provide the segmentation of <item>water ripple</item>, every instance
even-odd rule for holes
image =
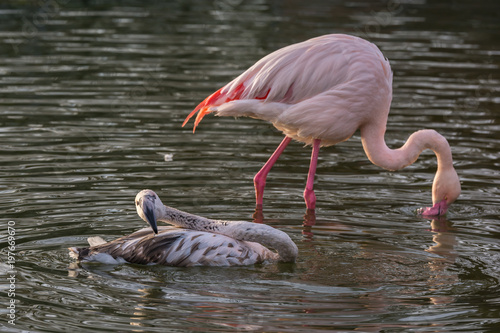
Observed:
[[[457,3],[405,1],[397,3],[354,1],[325,5],[325,1],[279,3],[270,1],[156,2],[147,6],[135,1],[102,3],[58,1],[56,7],[14,0],[0,8],[0,95],[0,149],[1,229],[6,230],[7,220],[16,222],[17,328],[28,331],[95,331],[95,327],[112,331],[260,331],[305,332],[325,330],[435,330],[446,329],[486,331],[498,324],[499,239],[498,210],[500,203],[498,88],[498,3]],[[352,33],[376,43],[390,60],[394,73],[394,97],[385,137],[389,147],[400,147],[412,132],[433,127],[450,141],[463,192],[443,221],[417,218],[416,209],[431,203],[431,185],[436,166],[434,155],[425,152],[415,164],[396,174],[378,168],[368,163],[357,133],[351,140],[321,151],[316,186],[318,204],[316,225],[309,226],[302,197],[311,150],[292,143],[270,174],[266,188],[264,222],[289,233],[301,252],[296,265],[276,264],[228,269],[76,264],[67,256],[67,246],[85,246],[87,237],[98,235],[109,241],[145,226],[135,213],[133,198],[140,189],[153,188],[173,207],[214,218],[252,220],[254,197],[252,178],[283,138],[272,126],[258,120],[206,117],[195,135],[181,125],[186,115],[203,99],[266,54],[278,48],[319,34],[335,32]],[[0,255],[6,254],[7,238],[0,238]]]

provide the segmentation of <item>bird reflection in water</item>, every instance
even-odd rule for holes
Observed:
[[[431,220],[431,226],[430,230],[433,234],[432,239],[435,244],[427,248],[426,251],[437,256],[431,256],[428,264],[431,275],[428,280],[429,290],[439,293],[442,289],[457,283],[459,279],[457,273],[449,269],[454,263],[458,255],[455,246],[457,242],[456,235],[452,227],[452,223],[444,218],[440,218]],[[437,295],[429,298],[434,305],[454,303],[455,298],[447,295]]]

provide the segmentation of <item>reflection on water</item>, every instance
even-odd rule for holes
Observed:
[[[444,219],[432,220],[430,229],[435,233],[432,238],[435,245],[430,246],[426,251],[437,255],[429,263],[429,269],[432,275],[428,282],[428,283],[432,288],[429,290],[439,292],[441,286],[452,285],[459,282],[458,276],[454,274],[449,274],[450,268],[457,258],[458,254],[454,249],[457,242],[455,233],[454,233],[450,222]],[[456,298],[449,295],[441,295],[430,298],[433,304],[436,305],[449,304],[454,302]]]
[[[437,1],[430,2],[302,1],[158,1],[145,4],[138,1],[42,1],[35,3],[15,0],[0,4],[0,188],[2,208],[0,250],[1,274],[8,275],[6,230],[8,220],[16,223],[16,326],[0,321],[4,331],[85,331],[103,330],[163,332],[167,330],[309,332],[319,330],[434,330],[490,331],[500,322],[499,259],[499,123],[498,110],[499,26],[497,2]],[[428,221],[415,215],[416,209],[430,204],[430,190],[436,163],[432,153],[422,155],[418,162],[397,174],[374,167],[366,158],[357,134],[347,142],[322,150],[317,171],[317,214],[306,212],[302,196],[311,150],[292,142],[269,175],[263,215],[254,215],[253,177],[283,137],[268,124],[255,120],[206,117],[195,135],[180,124],[196,104],[266,54],[282,46],[330,32],[352,33],[375,42],[390,60],[394,73],[394,96],[385,139],[391,148],[399,147],[413,131],[433,127],[449,140],[464,191],[445,219]],[[125,265],[114,266],[72,263],[65,248],[85,245],[87,237],[98,235],[109,241],[145,226],[134,211],[133,198],[142,188],[153,188],[172,207],[213,218],[262,222],[287,232],[300,248],[298,263],[232,268],[183,268]],[[2,299],[9,300],[7,284],[2,284]],[[7,309],[2,305],[0,316],[7,319]]]

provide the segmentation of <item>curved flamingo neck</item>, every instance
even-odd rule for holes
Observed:
[[[461,189],[459,178],[453,166],[452,153],[449,145],[446,139],[434,130],[421,130],[416,132],[411,135],[403,146],[397,149],[391,149],[386,146],[384,139],[385,125],[379,126],[375,123],[373,123],[361,128],[361,133],[363,146],[368,157],[374,164],[389,170],[397,170],[409,165],[416,161],[422,151],[426,149],[431,149],[437,155],[437,171],[433,181],[432,190],[432,201],[434,206],[423,213],[429,215],[441,215],[445,213],[448,205],[455,201],[460,194]]]
[[[452,156],[450,147],[446,139],[436,131],[427,129],[418,131],[413,133],[402,147],[395,149],[390,149],[386,144],[384,139],[385,129],[385,125],[382,129],[375,126],[366,126],[361,129],[362,143],[365,151],[370,161],[376,165],[392,171],[401,169],[415,162],[423,150],[430,149],[437,155],[438,169],[444,170],[449,168],[453,168]]]
[[[281,231],[264,224],[259,224],[242,221],[225,221],[213,220],[185,212],[163,205],[162,209],[157,219],[174,225],[183,228],[214,233],[221,234],[239,240],[259,243],[267,247],[275,249],[280,257],[280,260],[287,262],[294,262],[298,254],[297,247],[287,234]]]

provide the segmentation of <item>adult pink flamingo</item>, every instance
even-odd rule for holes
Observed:
[[[437,157],[437,172],[433,182],[432,191],[433,206],[419,210],[422,215],[443,215],[460,194],[460,182],[453,165],[450,146],[445,138],[433,130],[421,130],[412,134],[400,149],[389,149],[385,143],[384,137],[392,96],[392,73],[389,62],[375,45],[361,38],[340,34],[332,34],[318,37],[282,48],[264,57],[239,76],[201,102],[187,117],[182,126],[198,111],[192,132],[207,113],[213,112],[219,116],[246,116],[268,121],[285,134],[285,138],[270,158],[254,178],[257,209],[262,208],[264,190],[268,173],[280,155],[292,139],[312,146],[312,154],[304,197],[308,209],[315,210],[316,200],[313,187],[318,155],[320,146],[329,146],[349,139],[358,128],[361,134],[363,147],[370,161],[383,168],[394,171],[414,163],[424,149],[432,149]]]

